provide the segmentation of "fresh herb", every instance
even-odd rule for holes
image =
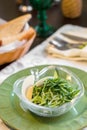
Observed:
[[[79,45],[79,49],[83,49],[86,45],[87,47],[87,42],[82,43],[84,44]]]
[[[42,106],[53,107],[59,106],[67,102],[70,102],[79,92],[79,90],[77,88],[73,87],[73,85],[68,81],[59,77],[58,78],[54,78],[46,79],[41,86],[34,86],[33,93],[31,101],[34,103]]]

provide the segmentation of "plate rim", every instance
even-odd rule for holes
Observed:
[[[30,70],[31,68],[34,68],[34,67],[28,67],[28,68],[24,69],[23,70],[19,71],[9,76],[8,78],[5,79],[4,81],[2,82],[2,84],[0,85],[0,90],[3,86],[5,83],[9,83],[9,82],[11,78],[14,78],[16,75],[20,75],[21,72],[23,75],[21,75],[23,77],[23,75],[25,76],[25,74],[28,75],[30,73],[27,71]],[[62,66],[62,67],[69,68],[70,70],[79,71],[83,73],[86,74],[86,72],[77,68],[74,68],[69,66],[65,66],[65,65],[57,65],[57,66]],[[8,121],[5,120],[3,120],[3,117],[0,115],[0,117],[5,123],[11,127],[17,129],[21,130],[21,129],[14,127],[11,124],[8,123]],[[49,65],[39,65],[39,66],[37,66],[39,69],[40,67],[42,68],[46,66],[49,66]],[[14,82],[16,79],[13,80],[13,81],[11,82],[11,84],[10,84],[12,86],[13,85],[12,82]],[[0,108],[0,112],[1,112],[1,108]],[[12,90],[9,90],[9,92]],[[24,73],[26,71],[26,73]],[[16,77],[18,79],[18,77]],[[63,130],[63,129],[60,129]],[[36,66],[35,66],[36,67]],[[73,72],[73,71],[72,71]],[[24,73],[24,74],[23,73]],[[8,89],[7,90],[8,90]],[[9,96],[9,95],[8,95]],[[10,104],[11,104],[11,103]],[[87,113],[87,112],[86,112]],[[65,130],[65,129],[64,129]],[[69,129],[70,130],[70,129]]]

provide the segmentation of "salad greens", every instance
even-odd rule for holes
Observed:
[[[59,78],[49,78],[43,81],[44,82],[40,85],[42,86],[37,86],[35,85],[33,89],[33,92],[31,101],[36,104],[39,105],[49,107],[54,107],[59,106],[67,102],[69,102],[79,93],[79,89],[78,91],[77,87],[73,87],[73,84],[72,84],[68,81],[62,78],[58,77]]]

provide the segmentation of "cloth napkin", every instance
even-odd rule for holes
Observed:
[[[58,48],[57,49],[54,45],[50,44],[50,41],[51,41],[55,38],[54,37],[49,41],[46,47],[46,51],[48,55],[49,54],[50,56],[64,59],[78,61],[87,61],[87,45],[83,46],[85,47],[79,48],[73,48],[73,47],[66,50],[62,50]],[[66,34],[70,34],[80,37],[87,38],[87,28],[79,27],[78,25],[78,28],[73,25],[72,24],[72,29],[70,30],[65,30],[67,31],[63,30],[61,31],[66,33]],[[69,44],[73,43],[71,44],[78,44],[79,42],[80,41],[71,40],[70,38],[66,37],[61,34],[61,32],[60,30],[56,35],[56,37],[60,38],[65,41],[69,43]],[[82,43],[83,45],[83,42]]]
[[[60,58],[69,60],[82,61],[82,60],[85,61],[83,60],[87,61],[87,46],[82,49],[74,49],[74,48],[66,50],[60,50],[55,47],[54,46],[49,44],[46,48],[47,53],[51,56]]]

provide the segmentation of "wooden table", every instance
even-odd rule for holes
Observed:
[[[48,16],[47,23],[48,23],[55,27],[56,30],[62,26],[66,24],[81,25],[79,26],[87,27],[87,5],[86,7],[87,3],[87,0],[83,0],[83,6],[82,15],[78,18],[72,19],[66,18],[62,15],[61,8],[61,3],[59,3],[51,7],[47,12]],[[6,20],[7,20],[7,21],[19,16],[24,14],[25,13],[21,13],[18,9],[18,6],[16,2],[16,0],[1,0],[0,3],[0,17]],[[38,21],[36,16],[37,12],[34,10],[31,12],[30,13],[32,14],[32,18],[29,23],[30,23],[31,26],[35,27],[36,24],[37,26]],[[30,49],[34,48],[35,46],[39,44],[47,38],[36,37],[36,38]],[[0,68],[0,70],[7,66],[8,65],[10,64],[4,64],[6,65],[1,65]]]

